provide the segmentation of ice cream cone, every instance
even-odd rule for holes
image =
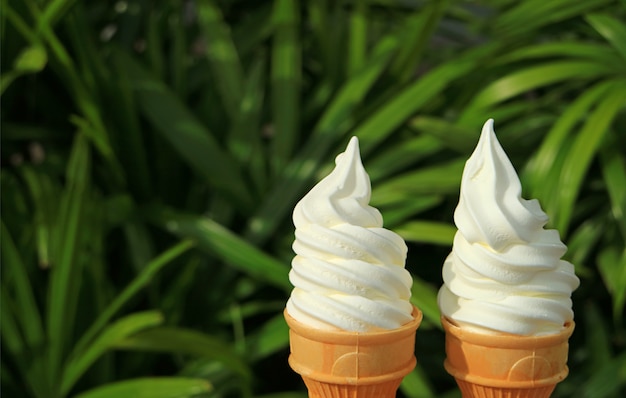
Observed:
[[[546,398],[550,396],[557,383],[565,379],[568,374],[567,360],[568,356],[568,340],[574,329],[574,322],[567,323],[561,333],[537,336],[522,336],[502,333],[498,334],[482,333],[459,327],[443,316],[442,321],[446,334],[446,351],[447,357],[444,363],[446,370],[455,378],[464,398]]]
[[[415,333],[422,320],[422,312],[414,307],[412,321],[397,329],[363,333],[338,330],[334,331],[315,329],[297,321],[285,311],[284,316],[290,328],[290,352],[289,363],[293,370],[301,375],[308,389],[310,398],[383,398],[394,397],[402,379],[415,367],[416,361],[414,353]]]

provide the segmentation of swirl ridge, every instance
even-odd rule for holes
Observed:
[[[571,292],[580,285],[572,264],[561,259],[567,249],[556,230],[544,229],[548,219],[537,200],[526,200],[521,197],[521,184],[513,166],[496,138],[491,118],[485,124],[476,148],[466,163],[462,178],[459,202],[453,217],[458,230],[455,236],[452,251],[444,263],[442,274],[444,283],[438,295],[439,306],[443,314],[459,323],[491,330],[522,335],[535,335],[559,332],[565,324],[573,319]]]
[[[293,221],[296,228],[293,249],[296,254],[292,261],[292,267],[289,276],[294,288],[287,303],[287,310],[292,317],[313,327],[363,332],[378,329],[393,329],[401,326],[411,320],[412,307],[409,302],[412,279],[408,271],[404,268],[408,247],[400,236],[383,228],[383,220],[379,211],[369,205],[371,190],[370,180],[361,162],[357,137],[352,137],[344,153],[337,156],[335,169],[308,192],[294,208]]]

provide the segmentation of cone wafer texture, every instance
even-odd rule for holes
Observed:
[[[394,397],[401,381],[415,367],[416,361],[414,353],[415,333],[422,320],[422,312],[414,308],[412,321],[396,329],[367,332],[351,332],[339,330],[333,331],[312,328],[296,320],[285,311],[284,316],[290,328],[290,352],[289,363],[293,370],[301,375],[309,391],[309,397],[314,398],[375,398]]]
[[[540,336],[522,336],[503,333],[483,333],[458,326],[443,316],[442,321],[446,334],[446,351],[447,357],[444,365],[449,374],[455,377],[464,398],[499,397],[516,398],[549,397],[556,384],[567,377],[568,340],[573,331],[574,323],[567,323],[560,333]]]

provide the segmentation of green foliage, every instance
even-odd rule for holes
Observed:
[[[293,229],[289,216],[297,200],[326,172],[351,135],[359,136],[365,166],[373,182],[372,204],[380,209],[387,225],[409,241],[408,268],[414,276],[413,299],[426,316],[417,338],[418,367],[403,382],[399,395],[410,397],[460,397],[452,378],[443,371],[444,346],[436,300],[440,270],[455,233],[453,218],[463,164],[473,149],[484,121],[493,116],[499,138],[523,179],[524,196],[538,198],[569,248],[566,258],[575,264],[582,285],[573,295],[577,326],[570,343],[570,376],[557,386],[554,397],[619,397],[626,392],[624,307],[626,296],[626,9],[615,0],[435,1],[250,1],[246,0],[146,1],[3,0],[0,7],[2,124],[1,322],[3,394],[39,398],[236,396],[303,397],[306,389],[287,365],[288,331],[281,314],[290,289],[288,277]]]

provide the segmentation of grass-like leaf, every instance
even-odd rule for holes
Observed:
[[[588,170],[591,161],[598,149],[600,142],[608,130],[617,112],[624,108],[624,90],[626,90],[626,82],[614,86],[611,91],[600,103],[588,118],[575,140],[566,158],[562,168],[558,194],[559,211],[556,215],[555,224],[560,231],[565,232],[571,221],[571,217],[576,197],[580,189],[582,181]]]
[[[526,68],[499,79],[489,85],[479,94],[475,98],[464,113],[465,117],[469,116],[478,109],[485,108],[506,100],[530,90],[556,83],[569,79],[577,79],[584,78],[589,79],[607,75],[613,72],[611,66],[604,65],[596,62],[567,60],[569,61],[557,61],[541,65]]]
[[[146,265],[130,284],[120,293],[116,297],[100,314],[81,338],[75,346],[73,351],[75,355],[86,350],[88,346],[93,340],[120,309],[143,288],[147,285],[162,268],[194,246],[191,241],[183,241],[167,250]]]
[[[431,398],[436,397],[435,393],[430,383],[427,378],[427,376],[423,370],[420,363],[418,362],[414,370],[404,377],[400,385],[400,389],[406,397],[413,398]]]
[[[54,235],[52,255],[53,260],[48,298],[47,319],[47,337],[50,349],[48,370],[51,372],[52,380],[56,379],[65,351],[68,346],[74,321],[74,313],[78,296],[78,273],[76,269],[77,255],[81,238],[80,231],[87,192],[89,187],[90,165],[90,152],[86,138],[81,134],[77,134],[75,139],[67,169],[67,186],[61,198],[57,225],[54,230]]]
[[[183,398],[196,396],[203,393],[209,393],[212,389],[211,384],[207,381],[202,379],[198,379],[175,377],[163,377],[161,378],[142,378],[123,381],[107,384],[82,393],[76,396],[76,398]]]
[[[215,81],[226,110],[233,119],[237,117],[243,91],[243,72],[237,51],[231,37],[230,28],[224,20],[220,8],[211,0],[202,0],[197,3],[200,27],[203,31],[207,46],[207,55],[215,77]]]
[[[2,237],[0,250],[6,274],[3,277],[3,282],[11,283],[15,296],[15,303],[17,308],[19,308],[19,315],[16,319],[21,323],[20,327],[24,337],[24,341],[30,350],[38,350],[44,338],[44,333],[40,314],[36,304],[35,298],[32,286],[27,272],[27,268],[17,248],[13,239],[3,222],[0,223]]]
[[[395,230],[397,226],[407,222],[405,221],[411,218],[415,215],[431,209],[440,204],[443,200],[444,196],[440,194],[438,195],[422,195],[415,197],[398,198],[399,200],[385,204],[379,206],[379,209],[384,216],[384,224],[386,228]]]
[[[426,3],[420,11],[408,17],[405,23],[405,26],[399,34],[403,43],[401,48],[390,68],[391,74],[397,77],[398,81],[404,83],[410,80],[418,68],[423,53],[429,42],[445,11],[448,7],[448,0],[443,0]]]
[[[476,145],[478,134],[477,129],[473,129],[463,126],[458,126],[450,122],[443,119],[425,116],[418,116],[411,121],[411,126],[416,129],[421,133],[426,136],[432,137],[438,141],[440,147],[447,147],[465,155],[469,153]]]
[[[532,33],[536,29],[543,26],[582,14],[591,10],[598,8],[611,2],[611,0],[590,0],[586,1],[566,0],[543,1],[541,0],[529,0],[518,3],[498,19],[495,24],[494,30],[500,34],[512,35],[518,35],[528,33]]]
[[[306,398],[309,396],[308,393],[304,392],[284,392],[280,393],[277,393],[258,396],[258,398]]]
[[[439,329],[442,329],[440,318],[441,316],[437,302],[437,296],[438,290],[432,285],[413,274],[413,284],[411,288],[411,302],[421,310],[425,319],[426,319]]]
[[[247,350],[249,359],[255,361],[262,359],[278,351],[286,348],[289,344],[289,329],[284,318],[282,312],[264,323],[261,328],[246,337]]]
[[[195,217],[179,214],[166,209],[153,208],[149,215],[152,220],[178,236],[194,240],[199,248],[206,250],[224,262],[250,275],[287,291],[291,290],[292,287],[288,279],[288,264],[284,264],[244,240],[221,225],[210,219],[202,217]]]
[[[623,58],[622,61],[626,60],[626,24],[619,20],[609,15],[603,14],[591,14],[586,16],[586,20],[612,45]]]
[[[615,83],[614,81],[600,82],[588,90],[571,103],[552,127],[543,140],[541,145],[527,165],[522,175],[522,179],[530,190],[533,197],[548,198],[553,197],[548,190],[554,184],[545,184],[546,177],[549,173],[551,169],[555,168],[555,163],[558,156],[566,141],[583,115],[602,98]]]
[[[408,241],[422,243],[428,243],[449,246],[451,245],[457,228],[453,225],[435,222],[425,221],[410,221],[405,224],[395,227],[394,231]]]
[[[590,377],[580,391],[580,397],[585,398],[611,398],[619,396],[624,393],[624,386],[626,386],[626,352],[619,355],[604,363],[599,367],[595,368],[592,377]]]
[[[624,316],[623,312],[626,301],[626,249],[621,252],[616,248],[605,248],[599,255],[597,259],[598,269],[603,279],[606,286],[612,297],[613,305],[613,315],[617,323],[621,322]]]
[[[351,114],[371,88],[382,72],[392,56],[397,44],[393,41],[385,41],[380,44],[373,59],[363,69],[344,84],[325,111],[313,131],[313,135],[294,159],[286,166],[284,173],[270,193],[266,196],[254,215],[249,222],[245,237],[253,243],[258,244],[265,242],[272,234],[306,189],[315,172],[339,136],[343,135],[353,125]]]
[[[61,394],[64,395],[68,393],[77,381],[99,357],[112,348],[119,341],[144,329],[159,325],[163,320],[162,315],[155,311],[148,311],[129,315],[117,321],[106,328],[84,351],[76,353],[73,357],[69,359],[64,369],[61,381]]]
[[[239,165],[225,152],[205,126],[201,124],[176,96],[161,82],[154,79],[137,63],[129,57],[120,54],[118,62],[124,66],[125,71],[133,80],[138,103],[142,111],[158,132],[168,140],[186,162],[193,168],[211,185],[239,205],[242,210],[251,208],[251,199],[244,181],[241,177]]]
[[[431,71],[403,90],[390,101],[381,107],[354,130],[353,134],[359,138],[362,153],[366,154],[374,149],[376,145],[388,136],[411,116],[441,93],[450,83],[471,71],[477,64],[478,54],[470,53],[461,57],[455,62],[443,65]]]
[[[611,203],[611,211],[622,233],[622,238],[626,243],[626,155],[620,149],[615,138],[616,134],[611,134],[613,139],[607,139],[600,152],[600,157],[602,168],[602,174],[606,182],[605,185],[608,192]]]
[[[460,177],[465,163],[465,159],[459,159],[446,163],[406,173],[396,177],[384,183],[380,183],[373,193],[371,201],[372,205],[376,207],[383,205],[400,202],[423,195],[428,196],[433,194],[448,193],[456,193],[460,185]]]
[[[274,30],[272,50],[272,63],[271,72],[273,124],[274,135],[273,140],[272,163],[275,173],[282,169],[290,157],[296,144],[299,130],[301,68],[301,52],[298,33],[299,25],[299,2],[295,0],[274,0]]]
[[[113,344],[113,348],[124,350],[158,352],[163,352],[189,355],[213,359],[221,362],[230,369],[246,379],[250,379],[251,371],[245,361],[238,355],[230,344],[218,338],[192,330],[168,327],[161,327],[147,330],[125,338]]]
[[[548,58],[556,58],[560,57],[576,59],[584,59],[595,62],[601,62],[615,65],[622,61],[610,47],[593,43],[586,43],[574,41],[554,43],[551,42],[538,44],[523,48],[506,54],[497,60],[496,64],[502,64],[525,60]]]
[[[357,2],[354,7],[354,9],[349,18],[349,37],[348,46],[347,69],[346,74],[350,75],[359,71],[364,66],[368,48],[368,24],[369,4],[366,2]]]
[[[382,150],[371,159],[364,160],[364,165],[370,177],[374,190],[379,181],[383,181],[387,178],[405,169],[429,156],[432,156],[443,148],[442,142],[425,134],[411,139],[405,140]]]

